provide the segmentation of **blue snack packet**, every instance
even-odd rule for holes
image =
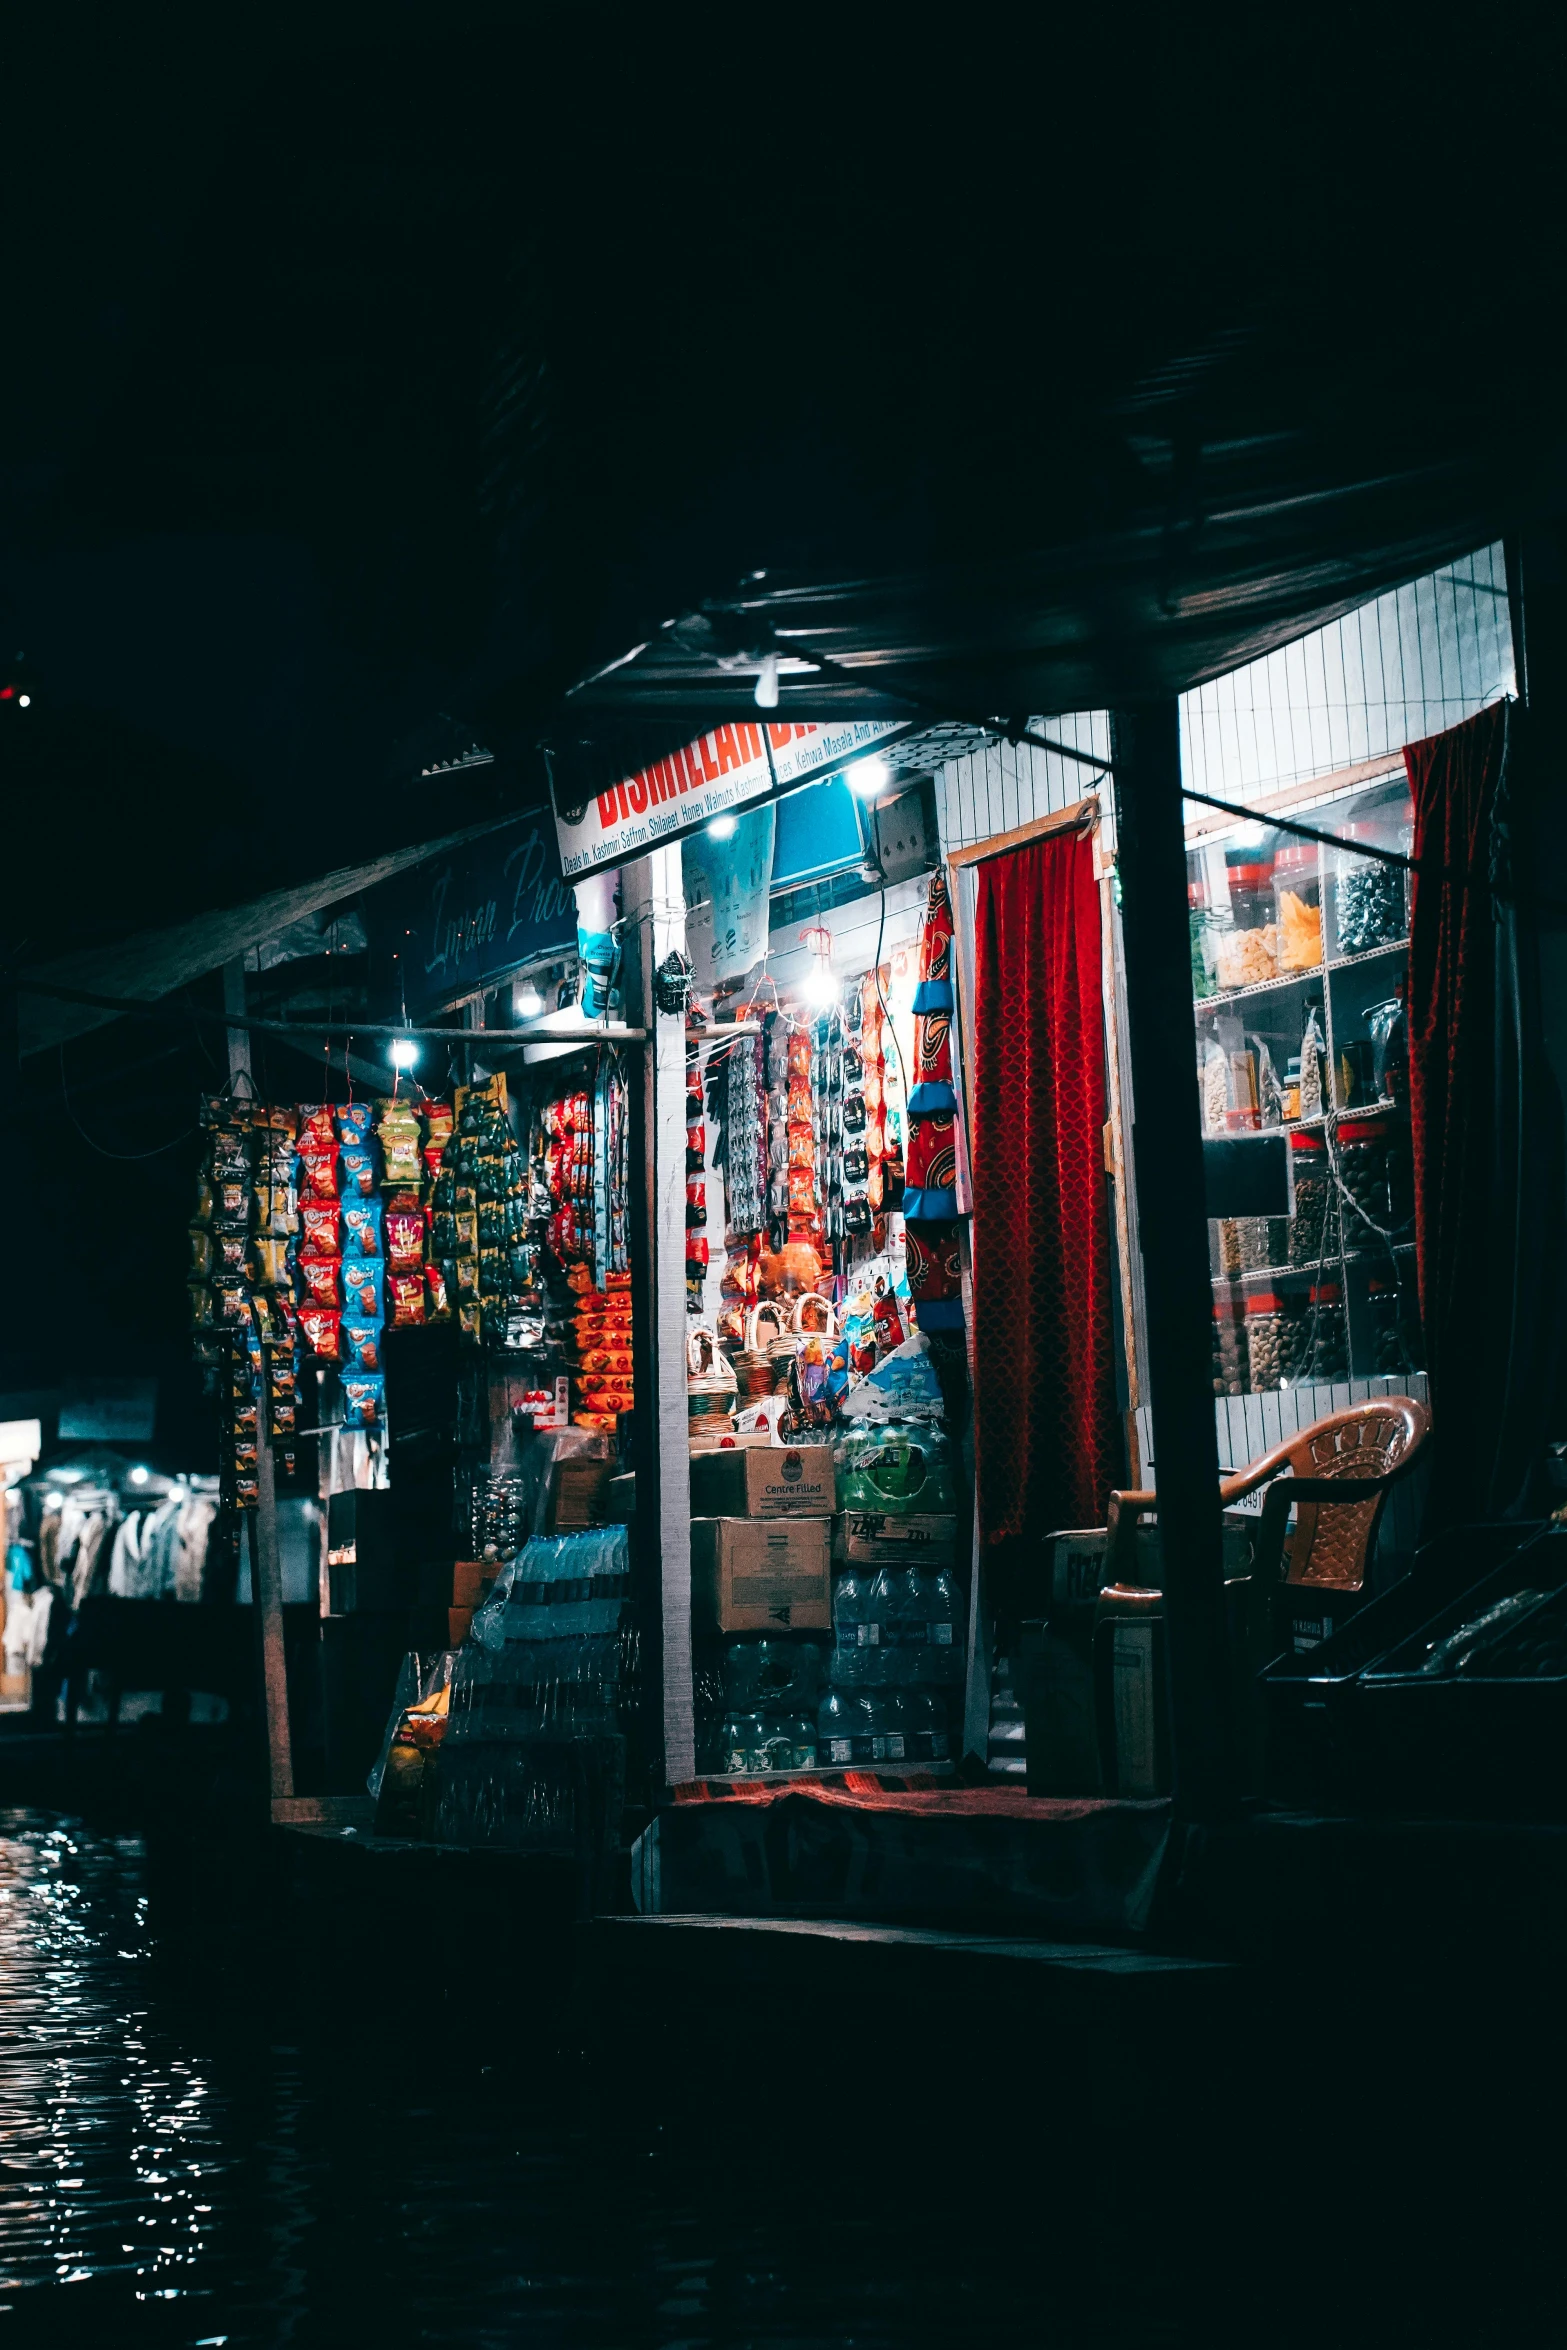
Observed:
[[[384,1377],[378,1373],[345,1371],[340,1378],[344,1401],[344,1425],[350,1427],[370,1427],[382,1425],[384,1419]]]
[[[378,1191],[376,1159],[372,1148],[366,1146],[342,1148],[339,1169],[342,1193],[346,1199],[372,1198]]]
[[[345,1316],[340,1326],[341,1357],[345,1372],[381,1372],[382,1366],[380,1349],[382,1326],[379,1322],[360,1319],[350,1319]]]
[[[373,1106],[369,1101],[337,1106],[334,1114],[339,1142],[346,1147],[361,1147],[368,1142],[372,1128]]]
[[[383,1254],[382,1241],[382,1204],[379,1198],[359,1199],[350,1194],[344,1198],[342,1206],[342,1249],[344,1256],[379,1257]]]
[[[380,1322],[384,1320],[383,1292],[384,1264],[383,1259],[348,1255],[342,1261],[342,1280],[345,1314],[357,1320]]]

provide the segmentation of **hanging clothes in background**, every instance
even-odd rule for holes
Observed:
[[[1107,1115],[1101,967],[1101,916],[1091,840],[1076,832],[1058,834],[982,861],[977,873],[972,1157],[977,1480],[981,1538],[992,1545],[1062,1527],[1101,1524],[1121,1460],[1114,1377],[1110,1245],[1102,1136]]]
[[[1560,1106],[1541,1051],[1534,921],[1514,892],[1516,770],[1524,722],[1510,704],[1501,701],[1444,733],[1405,748],[1413,801],[1413,896],[1408,1003],[1410,1111],[1420,1304],[1435,1423],[1429,1515],[1433,1526],[1498,1517],[1525,1509],[1531,1472],[1546,1434],[1562,1208]]]

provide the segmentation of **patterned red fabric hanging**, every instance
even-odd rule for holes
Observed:
[[[1114,1382],[1110,1252],[1102,1137],[1106,1114],[1100,906],[1090,840],[1076,833],[1057,835],[987,859],[978,868],[972,1152],[977,1475],[981,1534],[989,1544],[1058,1527],[1102,1524],[1120,1453]]]

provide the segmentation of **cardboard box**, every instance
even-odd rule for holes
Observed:
[[[836,1504],[832,1447],[823,1444],[798,1449],[757,1446],[693,1455],[691,1463],[691,1494],[693,1515],[717,1518],[830,1517]]]
[[[551,1502],[551,1530],[566,1531],[602,1525],[609,1515],[610,1486],[615,1470],[614,1462],[592,1459],[568,1458],[556,1463]]]
[[[694,1620],[721,1633],[793,1630],[831,1629],[830,1521],[824,1517],[764,1520],[742,1517],[705,1517],[692,1520],[692,1591]]]
[[[917,1567],[928,1570],[959,1564],[959,1517],[953,1513],[916,1513],[897,1515],[857,1510],[843,1513],[837,1522],[842,1532],[835,1544],[835,1556],[853,1566]]]
[[[492,1586],[498,1571],[497,1561],[491,1560],[467,1561],[462,1559],[452,1566],[449,1603],[453,1609],[472,1611],[482,1604]]]

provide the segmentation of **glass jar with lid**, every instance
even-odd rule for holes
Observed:
[[[1277,1390],[1283,1373],[1284,1302],[1277,1290],[1257,1290],[1246,1296],[1245,1321],[1250,1392],[1257,1393]]]
[[[1323,1133],[1318,1130],[1293,1132],[1289,1138],[1293,1162],[1295,1212],[1289,1224],[1289,1258],[1292,1265],[1304,1266],[1337,1256],[1339,1244],[1339,1218],[1338,1201]]]
[[[1277,928],[1277,956],[1280,972],[1302,971],[1319,967],[1323,959],[1320,865],[1317,845],[1303,841],[1288,841],[1276,851],[1273,873]]]
[[[1221,987],[1236,988],[1270,980],[1277,975],[1278,942],[1273,883],[1274,860],[1272,852],[1260,845],[1244,844],[1225,849],[1225,866],[1233,928],[1218,940],[1217,976]]]

